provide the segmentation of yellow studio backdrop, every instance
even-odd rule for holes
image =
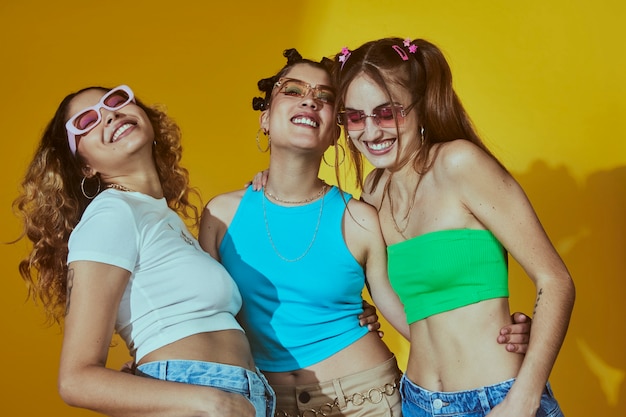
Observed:
[[[625,36],[626,4],[620,0],[587,2],[578,0],[530,1],[476,0],[471,2],[378,0],[230,2],[109,1],[105,2],[4,0],[0,5],[0,45],[2,93],[0,123],[4,132],[0,157],[2,243],[16,239],[21,227],[10,206],[41,133],[63,96],[87,85],[130,85],[144,102],[165,104],[184,132],[185,163],[204,198],[240,187],[268,163],[267,154],[259,154],[254,143],[259,115],[251,109],[251,98],[257,94],[256,81],[277,71],[286,62],[280,53],[288,47],[296,47],[307,57],[317,58],[337,52],[343,45],[353,48],[370,39],[391,35],[429,39],[441,47],[452,65],[456,89],[485,140],[525,188],[551,238],[566,261],[577,285],[577,300],[569,332],[551,377],[552,386],[567,416],[626,415],[625,277],[626,142],[625,137],[626,55]],[[29,247],[23,240],[15,244],[1,246],[2,269],[0,370],[0,414],[10,416],[89,416],[95,413],[68,407],[57,396],[56,381],[61,335],[59,327],[44,327],[42,311],[26,298],[26,290],[16,266]],[[534,298],[533,286],[515,262],[511,263],[512,308],[532,314]],[[385,340],[406,364],[406,343],[385,323]],[[123,342],[115,340],[108,365],[117,369],[128,359]],[[333,172],[323,167],[322,176],[334,184]]]

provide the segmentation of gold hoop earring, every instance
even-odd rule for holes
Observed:
[[[337,166],[339,166],[344,162],[346,154],[345,149],[341,144],[337,142],[334,147],[335,149],[335,164],[338,159],[338,153],[337,149],[341,149],[341,159]],[[331,167],[335,167],[335,165],[333,164],[329,164],[325,159],[325,154],[324,154],[322,159],[327,166]]]
[[[85,182],[87,178],[88,177],[83,177],[80,184],[81,191],[85,198],[91,200],[96,197],[99,193],[101,188],[101,184],[100,179],[97,175],[96,178],[98,182],[96,192],[92,195],[88,195],[85,191]]]
[[[271,137],[264,129],[260,128],[259,128],[256,135],[256,142],[257,148],[261,153],[265,153],[270,149],[271,141]],[[260,139],[259,137],[261,132],[263,132],[263,134],[267,136],[268,140],[267,146],[263,150],[260,144]]]
[[[424,145],[425,135],[425,130],[423,126],[421,126],[420,129],[421,144],[422,146]]]

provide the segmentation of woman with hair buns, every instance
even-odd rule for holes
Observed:
[[[575,289],[567,269],[548,237],[521,187],[483,144],[453,89],[450,69],[441,51],[433,44],[424,40],[386,38],[366,43],[352,52],[346,47],[336,57],[337,105],[352,157],[356,163],[357,181],[363,188],[362,198],[376,208],[388,250],[390,282],[403,302],[410,328],[410,356],[401,386],[404,416],[562,416],[561,411],[547,381],[566,333],[575,298]],[[519,263],[536,286],[533,328],[525,356],[506,354],[490,335],[510,322],[507,256],[509,252]],[[363,180],[362,154],[376,168]]]
[[[193,190],[189,188],[187,171],[179,163],[181,156],[180,129],[170,118],[157,108],[143,105],[126,85],[111,89],[90,87],[69,95],[63,100],[45,131],[22,184],[22,193],[13,204],[24,220],[25,234],[33,243],[32,252],[20,264],[20,271],[34,299],[39,299],[53,321],[62,322],[64,331],[58,382],[59,393],[67,404],[114,416],[196,416],[272,417],[274,408],[273,392],[255,366],[246,337],[235,317],[241,305],[241,297],[234,282],[222,266],[206,253],[187,229],[180,215],[197,221],[197,211],[190,201]],[[137,364],[137,375],[106,368],[107,356],[114,331],[119,333]]]
[[[201,245],[225,266],[237,283],[243,298],[243,307],[238,317],[250,340],[255,361],[276,392],[278,417],[325,416],[400,416],[401,400],[397,389],[401,374],[394,356],[378,336],[359,325],[358,316],[362,310],[362,290],[366,284],[378,309],[404,336],[409,335],[401,303],[388,283],[385,247],[375,209],[336,187],[327,185],[318,175],[324,152],[331,146],[335,146],[336,164],[341,158],[336,146],[340,131],[336,123],[335,104],[336,95],[326,61],[319,62],[303,59],[293,48],[284,52],[288,62],[276,75],[260,81],[258,85],[266,97],[253,99],[253,108],[260,111],[260,129],[269,139],[270,169],[265,185],[259,193],[250,188],[217,196],[209,202],[203,215],[199,237]]]

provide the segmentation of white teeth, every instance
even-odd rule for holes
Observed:
[[[292,121],[295,124],[303,124],[308,125],[312,127],[317,127],[318,125],[318,123],[308,118],[303,117],[299,117],[292,119]]]
[[[123,125],[115,131],[112,137],[111,142],[115,142],[119,137],[122,134],[127,130],[132,127],[133,127],[133,124],[129,123],[127,123]]]
[[[393,141],[382,141],[384,142],[371,143],[367,143],[368,148],[377,151],[383,150],[388,148],[393,145]]]

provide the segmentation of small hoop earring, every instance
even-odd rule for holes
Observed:
[[[420,129],[421,145],[425,144],[424,143],[425,137],[425,130],[423,126],[421,126]]]
[[[101,188],[101,184],[100,179],[97,175],[95,178],[96,178],[98,182],[98,186],[96,192],[92,195],[88,195],[85,190],[85,182],[87,178],[88,177],[84,177],[81,181],[80,188],[81,186],[81,191],[85,198],[91,200],[96,197],[99,193]]]
[[[346,154],[345,149],[338,141],[334,147],[335,149],[335,163],[337,160],[338,153],[337,149],[341,149],[341,159],[337,166],[340,166],[344,162]],[[328,163],[325,159],[325,154],[324,154],[322,159],[327,166],[331,167],[335,167],[335,165],[331,164]]]
[[[265,153],[270,149],[271,141],[271,136],[264,130],[265,129],[259,128],[256,135],[256,142],[257,148],[261,153]],[[260,140],[259,136],[262,131],[264,135],[266,135],[268,139],[268,143],[265,149],[262,149],[261,145],[260,144]]]

